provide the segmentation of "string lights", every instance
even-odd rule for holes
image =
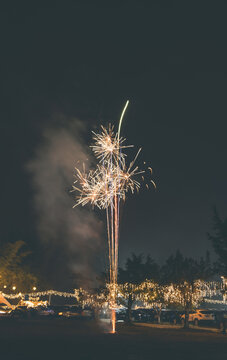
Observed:
[[[69,298],[69,297],[73,297],[77,298],[78,294],[77,296],[76,290],[75,293],[73,293],[61,292],[53,290],[49,290],[45,291],[37,292],[26,293],[22,293],[20,292],[16,294],[10,294],[2,293],[2,295],[6,298],[10,299],[14,299],[21,298],[25,296],[34,297],[46,296],[51,295],[59,296]]]
[[[190,301],[193,306],[197,306],[202,300],[208,303],[221,304],[226,304],[227,302],[225,291],[226,282],[210,281],[203,281],[199,280],[194,283],[193,286],[186,282],[181,284],[160,285],[150,280],[147,280],[139,284],[126,283],[117,285],[117,296],[118,300],[125,298],[132,293],[134,300],[143,302],[146,307],[157,306],[161,306],[161,304],[167,305],[173,303],[177,303],[184,306],[186,301]],[[44,296],[58,296],[66,298],[75,298],[83,307],[87,306],[106,307],[108,303],[110,294],[109,288],[112,284],[108,284],[101,291],[92,293],[82,288],[75,289],[73,293],[56,291],[55,290],[39,291],[35,291],[37,287],[33,287],[34,292],[28,293],[21,293],[21,292],[8,294],[1,292],[2,296],[8,299],[21,299],[27,296],[30,298],[36,298]]]

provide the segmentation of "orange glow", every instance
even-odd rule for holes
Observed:
[[[116,331],[116,314],[115,309],[112,309],[111,314],[112,331],[112,333],[115,333]]]

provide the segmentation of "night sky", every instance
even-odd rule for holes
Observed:
[[[212,207],[215,203],[222,216],[227,215],[226,194],[227,175],[226,166],[227,145],[226,138],[226,85],[227,81],[226,70],[227,59],[226,42],[226,5],[225,1],[211,2],[161,2],[125,1],[119,6],[117,2],[83,1],[73,1],[43,6],[39,3],[30,2],[24,7],[19,3],[1,9],[1,135],[1,224],[0,228],[1,242],[24,240],[36,255],[36,261],[50,262],[53,274],[65,266],[67,255],[59,261],[58,251],[66,251],[58,244],[55,249],[55,257],[49,258],[54,245],[41,239],[37,227],[39,215],[34,206],[34,187],[32,177],[26,166],[32,162],[43,142],[43,134],[47,128],[54,129],[58,116],[64,117],[64,126],[68,127],[72,118],[80,119],[87,129],[81,141],[88,146],[90,141],[90,131],[110,122],[116,124],[126,100],[130,99],[130,105],[124,120],[122,132],[129,144],[134,144],[136,149],[142,146],[142,158],[153,167],[153,178],[157,185],[157,191],[143,191],[138,195],[130,196],[122,209],[120,241],[120,263],[133,252],[149,254],[160,263],[179,248],[185,255],[197,257],[205,254],[206,250],[211,248],[206,235],[212,224]],[[68,196],[66,189],[70,187],[70,181],[62,190]],[[81,254],[78,246],[77,254],[72,262]],[[103,215],[97,214],[101,222]]]

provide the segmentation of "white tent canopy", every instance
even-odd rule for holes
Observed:
[[[5,299],[1,293],[0,294],[0,304],[4,304],[11,308],[12,308],[12,305]]]

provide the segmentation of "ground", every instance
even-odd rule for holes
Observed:
[[[127,326],[123,324],[118,324],[116,334],[107,333],[107,324],[98,324],[91,321],[54,319],[50,320],[45,319],[37,320],[5,320],[0,322],[0,344],[1,358],[9,360],[13,359],[17,360],[28,359],[32,360],[41,359],[55,360],[59,359],[92,360],[98,359],[119,360],[141,360],[154,359],[160,360],[164,359],[185,360],[189,359],[198,360],[225,360],[227,356],[227,335],[207,330],[190,329],[186,331],[181,328],[157,327],[141,325],[137,325]]]

